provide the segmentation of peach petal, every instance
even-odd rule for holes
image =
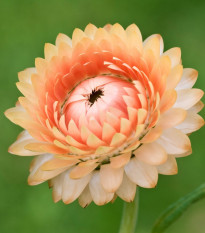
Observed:
[[[174,105],[174,107],[178,108],[177,107],[175,103],[178,97],[177,96],[177,92],[175,90],[171,89],[169,90],[167,90],[164,94],[161,100],[160,105],[160,112],[162,113],[168,110]]]
[[[122,182],[124,169],[122,168],[114,168],[109,164],[105,164],[107,165],[102,165],[100,168],[100,181],[102,185],[103,189],[104,189],[108,192],[113,193],[117,190]]]
[[[202,117],[195,113],[189,112],[187,112],[187,115],[184,121],[180,124],[175,127],[181,131],[186,134],[191,133],[201,128],[204,124],[204,119]]]
[[[124,153],[128,153],[133,151],[137,149],[140,145],[140,141],[135,141],[137,142],[132,143],[121,152]]]
[[[86,207],[92,202],[92,197],[90,193],[89,186],[88,184],[81,194],[78,199],[78,201],[81,207],[85,208]]]
[[[169,154],[181,154],[185,153],[191,149],[191,145],[189,137],[183,133],[179,130],[174,128],[170,128],[163,131],[163,133],[159,139],[157,141],[166,151]]]
[[[168,155],[168,158],[166,162],[158,166],[157,165],[157,169],[160,174],[167,175],[174,175],[178,173],[178,169],[175,157],[172,155]]]
[[[186,110],[190,108],[196,104],[202,97],[204,93],[202,90],[198,89],[185,89],[177,91],[177,98],[176,102],[174,106],[176,108],[182,108]]]
[[[151,142],[153,143],[145,144],[144,144],[135,151],[134,153],[137,159],[145,163],[152,165],[159,165],[164,163],[167,159],[167,154],[163,148],[157,143],[155,142]]]
[[[80,161],[77,159],[64,160],[56,158],[54,158],[44,163],[40,168],[45,171],[49,171],[61,168],[66,168],[70,167],[74,165],[78,162]]]
[[[42,152],[47,153],[45,152],[56,154],[63,154],[68,152],[67,150],[60,148],[52,144],[46,143],[31,143],[27,144],[24,148],[27,150],[29,150],[35,152]]]
[[[184,109],[176,108],[172,108],[170,109],[161,115],[159,121],[157,125],[158,126],[164,129],[170,128],[175,126],[179,124],[184,121],[185,117],[186,117],[187,113]]]
[[[116,192],[116,193],[119,197],[125,201],[129,202],[133,201],[135,196],[136,190],[136,184],[134,183],[129,179],[125,173],[124,173],[122,182],[120,186]]]
[[[111,167],[116,169],[119,168],[120,168],[126,165],[129,161],[131,156],[131,152],[127,152],[129,153],[124,153],[115,157],[111,157],[110,159],[110,163]]]
[[[71,203],[77,199],[83,191],[89,182],[91,178],[91,174],[88,175],[80,179],[71,179],[70,176],[70,171],[67,171],[65,174],[64,180],[63,183],[62,195],[62,199],[65,204],[67,204]]]
[[[150,143],[158,139],[162,133],[162,128],[157,125],[157,127],[150,129],[150,131],[140,140],[142,144],[143,143]]]
[[[126,174],[131,181],[136,184],[142,187],[147,188],[152,188],[156,186],[158,179],[158,173],[156,167],[149,165],[140,161],[135,157],[136,158],[132,158],[129,163],[125,166],[125,170]]]
[[[89,184],[90,191],[93,201],[98,205],[103,205],[107,203],[113,199],[114,193],[110,193],[104,190],[101,184],[100,179],[100,173],[99,171],[95,171],[93,174]]]
[[[93,171],[99,164],[97,162],[98,160],[96,159],[94,160],[89,160],[85,162],[82,162],[80,163],[71,170],[70,174],[70,178],[73,179],[79,179],[87,175]]]
[[[187,68],[183,69],[183,72],[182,77],[176,88],[176,90],[185,89],[192,88],[194,85],[197,79],[198,75],[198,71],[194,69],[190,68]]]

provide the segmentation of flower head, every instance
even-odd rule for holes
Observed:
[[[137,186],[151,188],[156,186],[158,178],[158,173],[168,175],[177,174],[176,157],[182,157],[191,153],[191,146],[188,134],[199,129],[204,123],[203,119],[197,114],[204,106],[200,100],[204,93],[198,89],[192,89],[198,74],[196,70],[188,68],[183,69],[181,62],[181,53],[179,48],[173,48],[163,53],[163,41],[160,35],[153,35],[143,41],[140,31],[136,25],[130,25],[125,31],[119,24],[107,25],[103,28],[97,28],[93,25],[89,24],[84,31],[76,28],[71,39],[63,34],[59,34],[56,40],[56,45],[45,44],[45,59],[39,58],[35,59],[35,68],[29,68],[19,73],[19,81],[16,85],[25,97],[20,97],[15,107],[7,110],[5,114],[11,121],[25,129],[9,149],[10,153],[25,156],[35,156],[30,168],[28,183],[33,186],[48,181],[53,190],[53,198],[56,203],[61,199],[65,203],[70,203],[78,198],[81,207],[87,206],[92,200],[98,205],[102,205],[111,201],[117,196],[128,202],[133,200]]]

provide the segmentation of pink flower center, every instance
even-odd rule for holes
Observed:
[[[71,93],[68,98],[62,110],[65,115],[65,118],[68,124],[70,120],[74,120],[76,124],[80,127],[83,125],[88,125],[91,118],[96,120],[102,126],[106,120],[106,115],[109,111],[118,119],[123,118],[121,117],[128,119],[127,102],[126,104],[125,97],[127,97],[134,101],[131,103],[137,107],[137,103],[135,103],[134,96],[136,97],[139,92],[138,92],[133,83],[118,77],[101,75],[94,78],[87,79],[79,84]]]

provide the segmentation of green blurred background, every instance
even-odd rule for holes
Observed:
[[[193,67],[199,71],[199,77],[196,86],[204,90],[205,84],[205,1],[181,0],[168,1],[164,0],[147,0],[141,1],[127,0],[105,0],[101,1],[89,0],[32,0],[0,0],[0,7],[0,89],[0,104],[1,112],[0,116],[1,132],[0,149],[1,153],[0,160],[0,232],[5,233],[15,232],[20,233],[42,233],[90,233],[94,232],[103,233],[114,233],[118,231],[121,216],[122,202],[119,198],[114,203],[101,207],[92,204],[84,210],[76,202],[67,206],[61,203],[54,204],[51,197],[51,192],[48,188],[46,183],[32,187],[27,185],[28,168],[31,158],[22,158],[7,153],[7,148],[15,139],[21,129],[8,121],[3,114],[6,109],[13,106],[20,94],[15,85],[17,81],[17,72],[34,65],[34,57],[43,57],[44,42],[54,43],[57,34],[61,32],[71,36],[73,30],[76,26],[82,29],[90,22],[98,26],[118,22],[125,27],[132,23],[136,23],[141,30],[144,38],[154,33],[160,33],[164,39],[166,49],[177,46],[182,48],[183,67]],[[193,150],[193,155],[185,158],[178,159],[179,174],[174,176],[160,176],[157,188],[153,189],[140,189],[140,206],[138,232],[142,233],[149,232],[151,225],[164,208],[205,181],[205,160],[204,149],[205,127],[198,132],[191,135]],[[183,232],[190,233],[205,233],[205,201],[201,201],[190,208],[178,222],[171,226],[167,233],[179,233]]]

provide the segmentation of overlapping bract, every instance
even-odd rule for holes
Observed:
[[[173,48],[163,53],[163,41],[160,35],[153,35],[143,41],[140,31],[136,25],[130,25],[125,31],[119,24],[107,25],[103,28],[97,28],[93,25],[89,24],[84,31],[77,29],[73,32],[72,40],[64,34],[59,34],[56,40],[56,45],[45,44],[45,59],[37,58],[35,64],[35,68],[29,68],[19,73],[19,80],[17,86],[24,96],[19,98],[16,107],[7,110],[5,114],[12,121],[25,129],[9,149],[10,153],[25,156],[36,156],[31,165],[28,181],[32,186],[48,180],[50,185],[53,189],[53,198],[55,202],[62,199],[64,203],[70,203],[78,198],[80,205],[86,207],[92,200],[98,205],[103,205],[113,200],[118,196],[126,201],[132,201],[135,195],[136,185],[147,188],[155,187],[158,179],[158,173],[168,175],[177,174],[176,157],[182,157],[191,153],[191,144],[187,135],[199,129],[205,122],[197,113],[203,108],[203,104],[200,100],[204,94],[201,90],[192,88],[197,78],[198,74],[196,70],[188,68],[183,69],[181,62],[181,53],[179,48]],[[93,90],[102,90],[102,95],[92,104],[88,101]]]

